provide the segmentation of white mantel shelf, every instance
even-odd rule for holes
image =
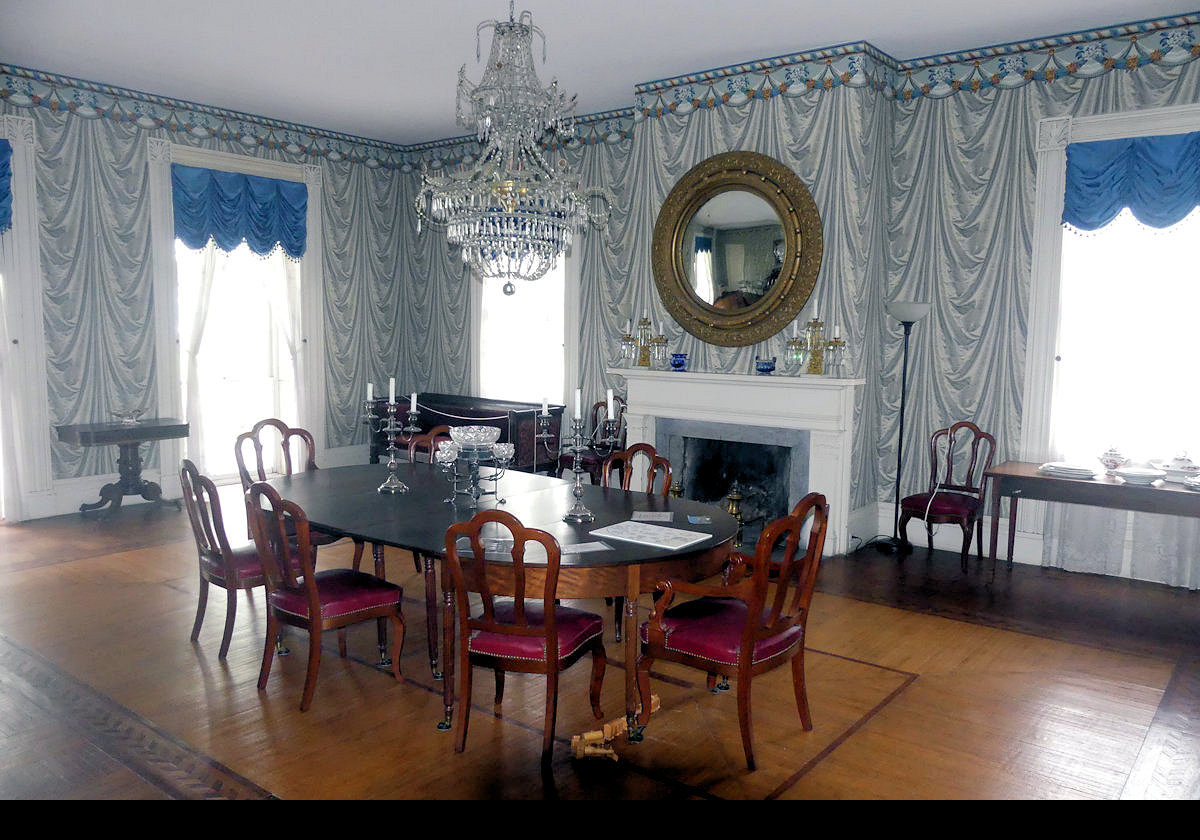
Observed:
[[[608,373],[626,379],[628,443],[656,442],[655,419],[666,418],[809,431],[809,490],[823,492],[830,506],[830,523],[825,554],[844,553],[849,542],[850,466],[856,388],[865,384],[864,379],[836,379],[827,377],[660,371],[638,368],[609,369]],[[790,499],[789,507],[799,500]]]

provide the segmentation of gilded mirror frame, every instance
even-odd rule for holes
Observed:
[[[658,293],[669,313],[686,331],[708,343],[723,346],[746,346],[761,342],[780,332],[797,316],[813,292],[822,259],[823,243],[819,211],[808,189],[793,171],[773,158],[754,152],[736,151],[712,156],[687,172],[672,189],[660,210],[653,232],[652,265]],[[721,310],[695,295],[683,263],[683,239],[689,223],[702,206],[716,195],[732,190],[745,190],[762,198],[774,209],[783,231],[785,246],[783,265],[777,280],[764,296],[750,305],[736,310]]]

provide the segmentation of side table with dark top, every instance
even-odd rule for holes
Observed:
[[[60,442],[80,446],[118,445],[119,449],[118,466],[120,477],[117,482],[108,484],[101,489],[99,502],[80,505],[81,514],[110,505],[107,515],[111,515],[121,507],[125,495],[139,495],[146,500],[163,504],[173,504],[177,509],[181,509],[179,500],[169,501],[163,499],[160,485],[141,478],[142,462],[139,449],[142,443],[158,440],[184,438],[189,435],[189,424],[173,418],[152,418],[132,423],[112,422],[56,426]]]

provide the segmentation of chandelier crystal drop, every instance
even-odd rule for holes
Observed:
[[[508,21],[485,21],[477,26],[477,55],[479,59],[480,33],[490,27],[494,32],[491,51],[479,84],[467,80],[465,64],[459,72],[457,96],[457,121],[474,129],[482,151],[470,167],[438,177],[423,172],[421,188],[415,201],[419,231],[423,220],[444,228],[449,242],[460,247],[463,259],[482,278],[504,278],[504,293],[513,294],[515,279],[534,281],[553,268],[585,222],[600,228],[607,222],[614,199],[607,189],[581,187],[563,160],[554,168],[542,151],[563,144],[573,136],[575,98],[560,93],[556,79],[543,89],[536,75],[532,51],[533,35],[541,37],[545,61],[545,38],[527,10],[516,18],[511,1]]]

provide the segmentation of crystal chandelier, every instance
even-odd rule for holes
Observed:
[[[542,150],[573,137],[575,96],[568,98],[558,90],[557,79],[543,90],[536,75],[532,53],[533,34],[541,37],[545,62],[545,37],[526,10],[516,19],[511,1],[508,21],[485,21],[477,26],[477,61],[480,33],[489,26],[494,32],[490,56],[479,84],[467,80],[465,66],[459,71],[456,118],[461,125],[475,128],[482,150],[470,169],[438,177],[424,173],[415,204],[420,232],[422,219],[445,228],[449,243],[460,246],[463,260],[482,278],[504,278],[504,294],[514,294],[514,279],[534,281],[553,268],[585,221],[601,228],[607,221],[614,198],[603,188],[583,189],[561,160],[557,169],[548,162]]]

